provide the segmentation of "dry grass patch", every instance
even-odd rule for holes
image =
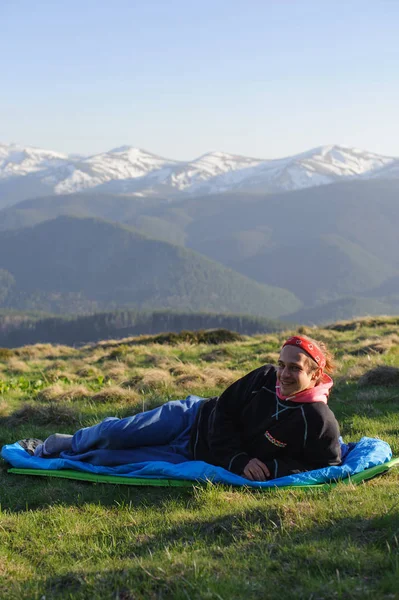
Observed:
[[[165,357],[158,354],[150,353],[145,353],[141,355],[141,360],[144,364],[149,365],[156,367],[163,361]]]
[[[363,341],[364,345],[358,347],[348,353],[351,355],[355,355],[356,356],[366,354],[384,354],[388,352],[391,348],[399,344],[399,336],[395,334],[389,336],[385,336],[381,338],[367,339]]]
[[[399,368],[381,365],[377,367],[368,371],[361,376],[358,382],[358,386],[368,386],[372,385],[389,386],[399,386]]]
[[[95,350],[89,355],[83,359],[83,362],[90,364],[95,363],[101,363],[105,360],[109,353],[107,351],[100,348]]]
[[[79,423],[79,419],[76,413],[76,411],[69,407],[54,402],[46,405],[42,405],[26,403],[19,409],[13,412],[7,419],[8,424],[11,426],[17,426],[25,423],[41,425],[54,425],[55,427],[66,424],[69,425],[75,425]]]
[[[277,364],[277,363],[279,359],[279,353],[277,352],[267,352],[269,353],[262,354],[257,357],[257,360],[264,364]]]
[[[70,381],[70,382],[74,381],[78,378],[77,377],[74,373],[71,373],[67,372],[56,369],[49,371],[46,375],[46,380],[50,383],[55,383],[60,380],[64,379]]]
[[[141,387],[149,389],[158,389],[163,388],[169,385],[174,381],[169,371],[166,370],[153,368],[154,369],[147,369],[143,372],[141,380]]]
[[[40,345],[36,345],[32,346],[24,346],[17,349],[15,349],[15,354],[21,358],[28,359],[39,359],[43,358],[43,355],[39,346]]]
[[[83,365],[76,371],[76,375],[81,378],[94,378],[98,377],[102,375],[102,371],[93,365]]]
[[[240,373],[236,371],[215,367],[210,367],[202,368],[202,367],[190,364],[182,364],[172,369],[172,372],[175,378],[176,385],[185,388],[190,388],[191,386],[204,385],[207,387],[215,387],[222,386],[226,387],[235,381],[240,377]]]
[[[229,369],[217,368],[213,368],[209,367],[204,369],[203,373],[206,379],[207,385],[212,387],[215,386],[223,386],[227,387],[239,379],[242,375],[242,373],[235,371],[230,371]]]
[[[7,366],[7,370],[11,373],[16,375],[23,374],[24,374],[30,371],[30,369],[28,365],[23,361],[16,358],[10,358],[12,359],[8,360]]]
[[[55,368],[49,368],[44,371],[44,376],[46,380],[51,383],[55,383],[61,379],[66,379],[70,381],[73,381],[77,379],[77,375],[75,373],[69,372],[63,369]]]
[[[192,364],[182,364],[172,368],[171,371],[175,379],[176,384],[182,387],[189,387],[190,385],[194,385],[202,383],[204,384],[208,381],[204,371],[206,371],[202,368]]]
[[[71,371],[78,376],[86,376],[82,374],[89,369],[91,369],[98,372],[98,368],[94,365],[90,365],[90,366],[85,363],[83,363],[81,359],[69,359],[65,361],[55,360],[57,361],[52,361],[58,364],[61,363],[64,365],[64,368],[68,368],[69,371]]]
[[[152,365],[157,368],[162,368],[170,362],[173,363],[176,359],[170,356],[167,351],[168,349],[158,345],[152,345],[148,348],[138,347],[134,348],[134,352],[130,352],[125,356],[125,361],[130,368],[135,368],[144,361],[144,364]]]
[[[66,365],[67,365],[66,361],[63,359],[58,358],[50,361],[49,362],[50,366],[48,367],[50,368],[66,369]],[[72,361],[68,361],[68,365],[69,367]]]
[[[233,353],[229,349],[225,348],[217,348],[209,352],[207,352],[200,356],[200,360],[207,362],[222,362],[232,357]]]
[[[75,349],[69,346],[60,345],[44,344],[37,344],[30,346],[24,346],[15,350],[15,354],[21,357],[26,358],[36,359],[43,358],[54,358],[62,356],[70,356],[77,352]]]
[[[113,380],[116,381],[120,382],[126,379],[127,375],[127,365],[118,362],[117,364],[113,363],[105,370],[104,371],[107,376],[108,377]]]
[[[81,385],[76,385],[64,387],[60,384],[54,384],[38,392],[36,396],[36,400],[44,402],[63,402],[61,401],[69,402],[83,400],[91,396],[91,394],[85,386]]]
[[[150,365],[155,368],[165,370],[169,370],[173,367],[177,366],[183,362],[176,357],[161,353],[145,353],[140,357],[142,363]]]
[[[52,385],[41,390],[36,394],[36,400],[40,402],[54,402],[66,389],[60,384],[56,384]]]
[[[135,375],[123,384],[126,387],[131,387],[137,390],[148,392],[154,390],[162,390],[172,385],[174,381],[173,378],[168,370],[159,369],[153,368],[155,369],[138,369]]]
[[[132,359],[136,360],[136,352],[130,347],[124,344],[121,344],[113,349],[112,351],[104,354],[97,362],[112,361],[124,361],[129,357]]]
[[[113,403],[124,404],[128,403],[133,404],[142,402],[140,396],[135,390],[123,388],[119,386],[105,386],[101,391],[96,394],[92,396],[91,401],[95,403]]]
[[[9,407],[10,409],[8,402],[4,401],[6,400],[1,400],[0,403],[0,417],[3,417],[8,415],[9,413]]]

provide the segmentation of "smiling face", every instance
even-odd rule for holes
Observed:
[[[277,377],[280,387],[280,393],[285,396],[291,396],[307,389],[313,388],[321,375],[321,369],[317,368],[313,371],[310,365],[311,360],[307,354],[295,346],[288,345],[283,347],[280,353],[277,370]]]

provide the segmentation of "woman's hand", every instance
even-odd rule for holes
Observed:
[[[255,481],[264,481],[270,477],[270,472],[266,465],[263,462],[256,458],[252,458],[248,463],[243,471],[242,476],[250,480]]]

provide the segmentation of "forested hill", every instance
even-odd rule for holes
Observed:
[[[349,181],[278,194],[254,193],[245,190],[204,196],[178,202],[169,203],[159,198],[135,198],[100,194],[96,191],[26,201],[0,212],[0,229],[18,228],[47,220],[63,214],[78,216],[105,218],[126,225],[154,238],[188,247],[260,283],[288,289],[304,303],[307,310],[325,303],[325,308],[317,311],[326,321],[336,318],[335,312],[329,308],[329,303],[345,297],[373,299],[371,303],[376,309],[385,307],[390,312],[396,312],[399,292],[399,247],[397,225],[399,218],[399,180],[390,179],[371,180]],[[370,305],[361,300],[355,305],[361,307]]]
[[[130,229],[100,220],[61,217],[30,228],[0,233],[0,307],[24,310],[40,310],[59,313],[91,312],[126,307],[145,309],[171,308],[182,310],[253,314],[273,318],[299,309],[301,304],[292,293],[278,288],[257,283],[188,249],[148,238]]]

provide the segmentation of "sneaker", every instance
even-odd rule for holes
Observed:
[[[20,440],[17,442],[29,455],[33,456],[35,452],[35,449],[41,444],[43,444],[43,441],[39,439],[35,438],[27,438]]]

